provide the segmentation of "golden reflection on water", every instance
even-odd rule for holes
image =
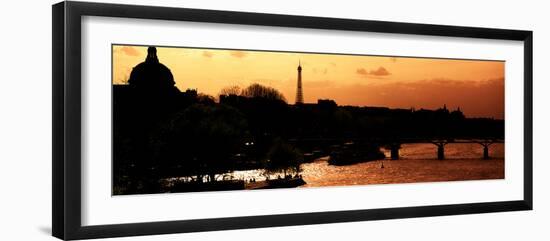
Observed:
[[[469,180],[496,179],[500,179],[504,178],[504,159],[478,160],[470,159],[448,160],[408,160],[398,160],[394,161],[386,160],[375,161],[346,166],[330,166],[327,162],[319,161],[312,163],[303,164],[303,170],[302,175],[307,184],[302,187],[338,186],[374,184],[403,183],[446,181]]]
[[[436,147],[432,144],[409,144],[404,146],[400,151],[401,160],[379,160],[343,166],[328,165],[326,156],[311,163],[302,163],[302,176],[307,184],[302,187],[344,186],[349,185],[381,184],[446,181],[504,179],[504,144],[493,144],[490,148],[490,160],[481,160],[483,148],[478,144],[450,144],[445,147],[446,160],[436,160]],[[263,181],[262,170],[248,170],[232,172],[234,178],[249,180],[251,178]],[[388,158],[390,153],[385,153]]]

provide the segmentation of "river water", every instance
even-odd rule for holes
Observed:
[[[483,149],[480,144],[449,144],[445,146],[445,160],[436,160],[436,154],[437,150],[434,144],[404,144],[400,150],[400,160],[389,160],[389,150],[381,149],[385,152],[387,159],[342,166],[328,165],[327,161],[328,157],[318,159],[311,163],[302,163],[302,176],[307,184],[301,187],[340,186],[374,184],[424,182],[445,181],[495,179],[504,179],[504,144],[498,143],[491,145],[489,152],[491,160],[482,160]],[[246,171],[236,171],[231,174],[235,178],[249,180],[253,178],[257,180],[265,180],[262,170],[248,170]]]

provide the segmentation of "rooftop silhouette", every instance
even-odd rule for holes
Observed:
[[[169,68],[162,64],[159,60],[157,55],[157,51],[155,47],[148,47],[148,54],[145,61],[135,66],[130,75],[128,82],[131,87],[144,92],[153,93],[162,93],[179,92],[175,86],[174,78]]]

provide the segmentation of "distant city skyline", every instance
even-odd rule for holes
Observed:
[[[193,48],[158,47],[158,59],[171,70],[177,87],[182,91],[189,89],[196,89],[200,92],[217,97],[222,88],[235,85],[243,88],[253,83],[257,83],[275,88],[283,94],[290,105],[295,102],[297,83],[297,68],[300,60],[302,71],[303,98],[305,103],[316,103],[318,99],[331,99],[340,105],[369,106],[381,106],[395,108],[437,109],[445,104],[451,111],[459,107],[467,117],[489,117],[504,120],[504,79],[505,61],[461,60],[403,57],[367,56],[332,54],[321,54],[207,49]],[[132,68],[143,61],[147,55],[147,46],[133,46],[113,45],[113,84],[124,84],[128,79]]]

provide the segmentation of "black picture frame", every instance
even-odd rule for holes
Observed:
[[[53,60],[53,157],[52,232],[55,237],[65,240],[174,233],[300,225],[358,221],[436,216],[525,210],[533,210],[532,167],[532,119],[533,115],[532,80],[533,55],[532,31],[435,25],[346,19],[207,10],[80,2],[60,2],[52,6],[53,16]],[[274,215],[155,222],[89,226],[82,226],[81,221],[81,107],[81,20],[82,16],[94,16],[220,23],[336,30],[364,31],[369,32],[474,38],[523,41],[524,45],[524,185],[523,199],[497,202],[471,203],[397,208],[391,208]]]

